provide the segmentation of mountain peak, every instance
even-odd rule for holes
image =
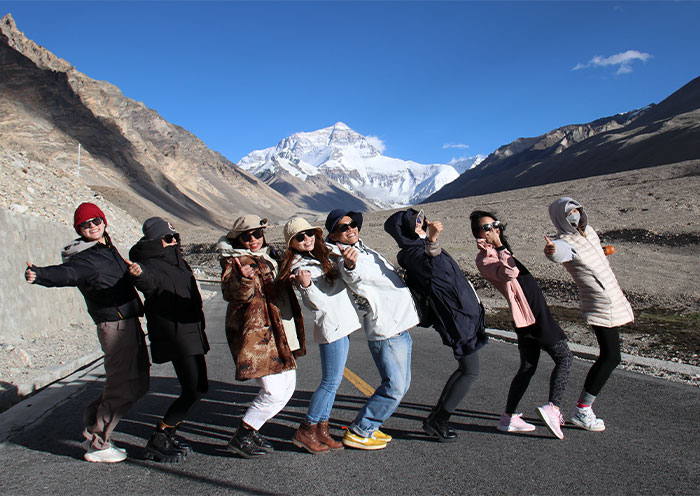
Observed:
[[[439,189],[445,184],[455,179],[460,174],[449,164],[435,164],[427,165],[385,156],[361,134],[353,130],[343,122],[338,121],[332,126],[314,131],[297,133],[280,141],[276,146],[252,152],[241,159],[239,165],[280,191],[288,187],[281,184],[282,176],[289,175],[308,182],[310,177],[324,176],[334,181],[349,192],[367,199],[384,208],[417,202]]]

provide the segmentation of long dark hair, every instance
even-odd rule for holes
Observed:
[[[475,238],[481,238],[481,218],[490,217],[495,221],[499,220],[494,213],[480,210],[475,210],[470,214],[471,228],[473,234]],[[501,243],[512,253],[512,250],[504,233],[506,226],[505,222],[500,224],[499,234]]]
[[[279,266],[279,273],[278,280],[280,284],[288,284],[293,262],[297,255],[304,255],[309,256],[321,262],[324,277],[330,282],[336,279],[339,275],[335,265],[330,261],[331,252],[322,238],[322,231],[318,228],[315,232],[315,241],[314,248],[311,252],[305,253],[299,252],[290,247],[286,250]]]

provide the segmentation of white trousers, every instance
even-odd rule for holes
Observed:
[[[296,370],[289,370],[281,373],[265,376],[255,380],[260,384],[261,388],[258,394],[251,404],[242,419],[246,424],[257,430],[258,430],[271,418],[281,411],[291,398],[295,390],[296,382]]]

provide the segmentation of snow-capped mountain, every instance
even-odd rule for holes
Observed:
[[[354,131],[341,121],[332,126],[315,131],[297,133],[280,141],[275,147],[254,151],[240,160],[239,166],[255,175],[275,188],[274,182],[279,183],[279,176],[288,174],[303,181],[319,175],[325,176],[360,198],[365,198],[381,207],[400,206],[418,203],[458,177],[460,173],[479,162],[482,157],[461,161],[455,166],[447,164],[423,164],[385,156],[364,136]]]

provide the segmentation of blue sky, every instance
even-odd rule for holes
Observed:
[[[342,121],[360,133],[378,138],[386,155],[426,163],[446,163],[455,158],[488,153],[520,137],[535,136],[562,125],[586,122],[658,102],[700,74],[700,2],[529,2],[421,2],[317,1],[313,2],[63,1],[2,1],[0,15],[11,12],[20,31],[92,78],[112,82],[128,97],[141,101],[170,121],[194,133],[210,147],[236,162],[252,150],[268,147],[294,132],[315,130]]]

